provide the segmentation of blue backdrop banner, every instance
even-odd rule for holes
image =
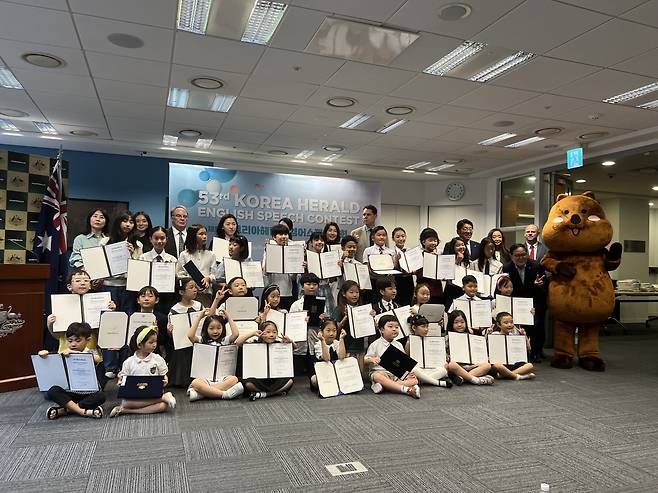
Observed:
[[[254,259],[261,259],[265,240],[270,239],[270,228],[282,218],[288,217],[294,222],[293,236],[295,240],[307,239],[313,231],[321,231],[326,223],[333,221],[339,224],[342,236],[362,224],[361,216],[363,207],[370,203],[380,208],[381,192],[379,183],[337,178],[252,172],[174,163],[169,164],[169,208],[179,204],[188,208],[189,214],[188,225],[197,223],[207,225],[210,240],[214,236],[217,224],[223,214],[233,213],[238,219],[240,233],[246,236],[252,242]]]

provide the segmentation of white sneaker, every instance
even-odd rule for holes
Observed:
[[[377,382],[373,382],[371,386],[371,390],[376,394],[382,393],[383,389],[382,385],[381,384]]]
[[[243,394],[244,392],[244,388],[242,384],[243,383],[238,382],[233,386],[223,392],[222,398],[225,399],[233,399]]]
[[[176,406],[176,400],[174,396],[169,392],[168,392],[164,394],[162,398],[164,402],[166,402],[169,408],[173,410]]]
[[[420,397],[420,389],[419,385],[415,385],[411,387],[410,387],[408,391],[407,390],[407,395],[409,395],[417,399],[421,398]]]
[[[189,398],[189,401],[192,402],[203,399],[204,397],[191,387],[187,389],[187,394]]]
[[[111,371],[107,371],[106,373],[105,371],[105,375],[108,379],[112,379],[116,378],[116,374],[115,373]]]

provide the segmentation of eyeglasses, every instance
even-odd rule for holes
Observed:
[[[522,258],[522,257],[526,257],[528,255],[527,252],[521,252],[523,253],[518,253],[512,254],[513,257]]]
[[[181,218],[188,218],[188,215],[186,214],[184,215],[180,214],[176,214],[172,217]]]

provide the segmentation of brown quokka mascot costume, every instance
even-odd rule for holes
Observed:
[[[559,194],[542,231],[542,238],[549,251],[540,262],[552,275],[549,285],[549,295],[548,306],[554,318],[554,356],[550,365],[559,368],[571,368],[575,350],[574,332],[578,328],[578,365],[585,369],[595,371],[605,371],[605,364],[599,353],[599,329],[612,313],[615,305],[614,287],[608,272],[617,268],[620,264],[622,245],[616,242],[606,249],[612,239],[613,229],[602,208],[592,192],[587,191],[580,195]]]

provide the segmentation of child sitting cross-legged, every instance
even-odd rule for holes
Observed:
[[[324,319],[317,334],[319,339],[315,344],[314,353],[317,361],[321,361],[330,362],[343,359],[347,356],[345,346],[346,331],[343,329],[340,334],[340,341],[336,338],[338,326],[335,320],[331,319]],[[310,378],[310,385],[312,390],[318,390],[317,376],[314,373]]]
[[[497,377],[516,380],[534,379],[536,374],[532,373],[533,368],[533,364],[529,362],[518,362],[513,364],[508,364],[496,363],[492,364],[492,371]],[[525,336],[527,349],[530,351],[530,342],[523,328],[514,326],[513,316],[509,313],[500,311],[496,316],[496,321],[494,326],[488,330],[488,334],[516,335],[520,335]]]
[[[400,343],[395,340],[398,335],[400,330],[399,323],[395,317],[391,315],[383,315],[378,322],[378,327],[381,337],[374,341],[368,348],[364,361],[365,365],[369,368],[369,375],[372,382],[372,389],[374,393],[380,393],[385,389],[390,392],[405,394],[415,398],[420,398],[420,389],[417,378],[413,372],[409,373],[405,380],[401,380],[379,364],[381,357],[389,346],[392,345],[404,353],[404,349]]]

